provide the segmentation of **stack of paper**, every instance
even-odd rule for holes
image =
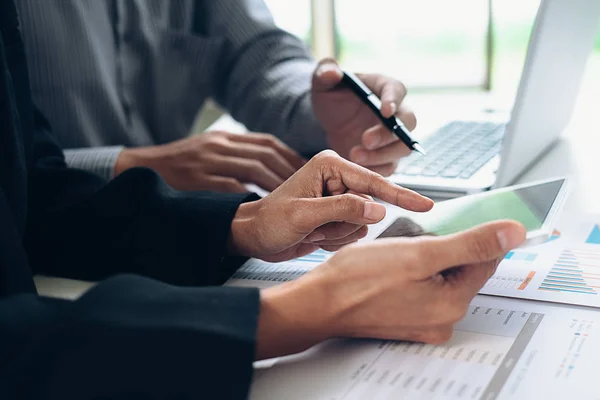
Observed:
[[[516,399],[559,398],[600,399],[600,390],[595,386],[597,373],[594,366],[600,359],[600,253],[600,215],[565,215],[548,241],[538,246],[522,248],[509,253],[480,293],[493,296],[476,296],[467,315],[457,326],[450,342],[438,346],[416,343],[379,340],[330,340],[300,354],[270,361],[256,370],[251,399],[321,399],[325,400],[378,399]],[[319,251],[300,259],[276,265],[252,259],[240,269],[229,284],[263,287],[298,278],[331,257],[330,253]]]

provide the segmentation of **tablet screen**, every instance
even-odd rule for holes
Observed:
[[[549,213],[559,192],[565,181],[557,180],[536,185],[516,189],[509,191],[492,191],[483,195],[465,197],[436,204],[431,212],[420,214],[412,213],[408,216],[401,217],[386,229],[379,237],[414,236],[424,234],[444,235],[459,232],[487,222],[502,219],[511,219],[519,221],[526,227],[527,231],[534,231],[540,229]]]

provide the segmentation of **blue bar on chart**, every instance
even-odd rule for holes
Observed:
[[[505,259],[515,261],[522,261],[533,262],[537,258],[537,254],[535,253],[530,253],[518,252],[510,251],[505,257]]]
[[[319,249],[312,253],[296,259],[289,261],[292,262],[302,262],[317,263],[319,264],[324,262],[329,258],[330,258],[333,253],[325,251],[321,249]]]
[[[599,253],[586,250],[564,250],[540,285],[539,290],[555,292],[561,292],[596,295],[600,284],[600,262]]]
[[[307,267],[306,265],[298,264],[291,266],[285,262],[279,263],[270,263],[255,259],[251,259],[232,275],[231,279],[279,282],[286,282],[296,279],[309,272],[312,268]]]
[[[596,224],[588,237],[586,241],[587,244],[596,244],[600,245],[600,227]]]

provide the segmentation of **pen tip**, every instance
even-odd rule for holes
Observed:
[[[413,150],[414,150],[422,154],[422,155],[426,155],[426,151],[424,149],[419,143],[415,142],[412,144]]]

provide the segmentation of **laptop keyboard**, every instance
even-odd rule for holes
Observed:
[[[468,179],[500,152],[506,124],[500,124],[488,122],[462,121],[454,121],[444,126],[424,140],[421,144],[427,152],[426,157],[414,152],[400,164],[397,172],[405,175],[416,176]]]

